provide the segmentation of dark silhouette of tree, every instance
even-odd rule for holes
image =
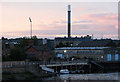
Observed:
[[[31,38],[24,37],[20,40],[20,44],[17,46],[23,48],[26,46],[28,46],[28,42],[30,39]]]
[[[23,60],[26,59],[26,54],[25,54],[23,49],[21,48],[14,48],[10,50],[10,57],[9,55],[10,60],[15,61]]]
[[[38,45],[38,41],[37,36],[34,36],[31,38],[26,37],[20,38],[20,43],[17,45],[12,49],[10,49],[10,55],[9,56],[7,55],[3,57],[3,61],[7,61],[11,60],[16,61],[23,60],[27,58],[24,50],[25,47],[28,46],[29,39],[30,41],[32,39],[34,41],[34,45]],[[3,36],[2,39],[5,39]]]
[[[38,45],[38,40],[37,36],[33,36],[32,39],[34,41],[34,45]]]
[[[32,39],[34,41],[34,45],[38,45],[38,40],[36,36],[33,36],[31,39],[27,37],[23,37],[20,41],[20,44],[16,47],[10,50],[10,54],[9,58],[12,60],[16,61],[19,60],[23,60],[27,58],[27,57],[24,50],[25,47],[28,46],[29,39],[30,41]]]
[[[24,37],[20,40],[20,44],[17,46],[20,47],[25,48],[23,47],[28,46],[28,41],[31,40],[31,39],[27,37]],[[38,46],[36,45],[38,45],[38,40],[37,36],[32,36],[32,41],[33,39],[34,45]]]

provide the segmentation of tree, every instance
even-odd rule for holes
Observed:
[[[27,46],[28,46],[29,39],[30,41],[32,39],[34,41],[34,45],[38,45],[38,40],[36,36],[31,37],[33,38],[24,37],[20,39],[20,43],[16,46],[14,47],[16,48],[10,49],[10,53],[9,57],[8,55],[3,57],[3,62],[5,60],[6,61],[13,60],[14,61],[25,60],[27,58],[27,54],[26,56],[24,48]]]
[[[31,38],[23,37],[20,41],[20,45],[19,43],[18,47],[23,48],[26,46],[28,46],[28,42],[30,39]]]
[[[34,41],[34,45],[38,45],[38,40],[37,36],[33,36],[32,39]]]
[[[38,45],[38,41],[37,36],[32,36],[32,38],[31,39],[27,37],[24,37],[22,38],[18,47],[25,48],[23,47],[28,46],[28,41],[32,39],[34,43],[34,45],[38,46],[36,45]]]
[[[20,48],[14,48],[10,50],[10,56],[9,56],[11,60],[16,61],[17,59],[17,61],[26,59],[26,54],[24,53],[24,49]]]

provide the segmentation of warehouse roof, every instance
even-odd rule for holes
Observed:
[[[62,47],[60,48],[54,48],[57,50],[67,50],[72,49],[70,50],[75,49],[77,49],[75,50],[80,49],[100,49],[111,48],[109,47]]]

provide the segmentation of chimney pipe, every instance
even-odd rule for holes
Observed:
[[[68,38],[72,37],[71,36],[71,5],[68,5]]]

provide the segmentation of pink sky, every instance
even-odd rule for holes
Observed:
[[[66,36],[67,32],[67,6],[69,3],[44,3],[25,2],[23,3],[2,3],[2,31],[0,31],[2,34],[2,36],[9,38],[23,37],[25,36],[29,37],[30,35],[30,25],[28,17],[29,18],[30,16],[33,22],[33,35],[35,35],[40,38],[53,38],[59,36]],[[70,3],[71,5],[72,7],[72,36],[80,36],[89,34],[90,35],[94,34],[94,38],[102,38],[102,34],[104,37],[104,38],[108,38],[117,39],[118,31],[118,19],[117,21],[118,15],[118,7],[117,2],[101,3],[90,3],[86,2],[88,3]]]

